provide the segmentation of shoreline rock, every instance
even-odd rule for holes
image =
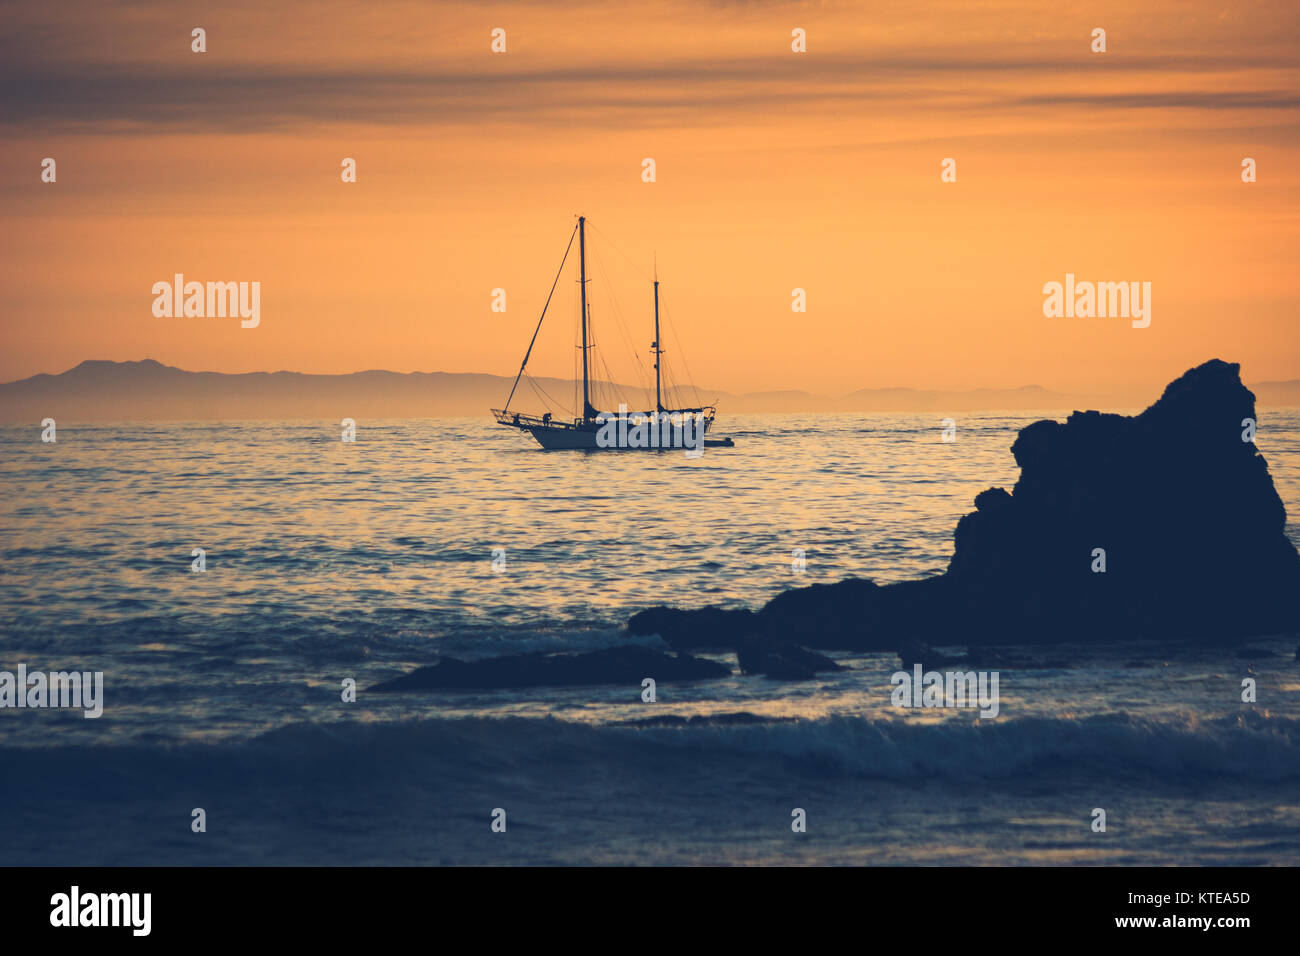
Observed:
[[[600,684],[625,684],[638,688],[645,677],[653,678],[657,684],[733,677],[731,668],[721,663],[685,654],[671,654],[635,645],[575,654],[534,653],[502,656],[468,662],[449,657],[396,678],[371,686],[368,691],[384,693],[429,690],[479,690],[527,688],[545,686],[580,686]]]
[[[805,680],[814,679],[818,673],[840,671],[845,669],[826,656],[787,641],[779,641],[763,635],[750,635],[737,642],[736,652],[742,675],[759,674],[773,679],[792,680]]]
[[[1254,441],[1244,441],[1247,420],[1255,421],[1254,395],[1240,382],[1239,366],[1214,359],[1186,372],[1167,386],[1159,400],[1136,416],[1074,411],[1064,423],[1045,419],[1022,428],[1010,449],[1022,472],[1012,491],[992,487],[975,496],[975,510],[960,519],[954,531],[955,553],[943,575],[880,586],[869,580],[850,579],[782,592],[757,611],[654,607],[631,616],[629,634],[658,634],[674,648],[733,647],[752,637],[813,648],[880,652],[920,644],[980,646],[1167,639],[1232,646],[1261,635],[1300,632],[1300,556],[1285,534],[1285,509]]]

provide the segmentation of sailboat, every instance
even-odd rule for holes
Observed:
[[[491,410],[497,423],[530,433],[545,450],[663,450],[674,448],[733,447],[732,439],[711,440],[704,438],[716,415],[715,405],[671,409],[663,404],[661,364],[664,351],[661,347],[659,308],[659,279],[653,279],[655,333],[651,351],[654,356],[655,386],[655,410],[629,412],[623,404],[617,412],[598,410],[591,402],[590,352],[595,347],[589,340],[590,307],[588,303],[586,265],[586,216],[579,216],[575,230],[579,248],[579,276],[581,307],[582,413],[569,420],[558,420],[549,412],[539,416],[510,410],[510,405],[525,370],[573,243],[572,233],[550,292],[504,408]]]

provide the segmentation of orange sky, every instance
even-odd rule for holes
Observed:
[[[895,3],[466,4],[322,2],[191,4],[159,1],[126,5],[77,2],[6,8],[0,185],[5,219],[0,260],[0,381],[65,369],[87,358],[154,359],[193,370],[343,372],[370,368],[515,373],[577,213],[582,212],[647,274],[657,253],[664,294],[698,383],[733,391],[791,387],[825,392],[898,385],[943,389],[1036,384],[1065,391],[1160,384],[1211,356],[1242,362],[1246,381],[1300,378],[1300,136],[1300,5],[1277,3]],[[1042,286],[1069,271],[1084,279],[1151,282],[1154,321],[1139,331],[1123,319],[1044,319]],[[193,279],[261,282],[261,326],[245,331],[236,319],[155,319],[151,286],[178,271]],[[649,289],[642,276],[595,235],[635,347],[649,347]],[[564,376],[572,371],[571,285],[564,283],[531,371]],[[615,377],[636,378],[600,297],[595,312]],[[342,157],[358,159],[358,184],[340,182]],[[58,160],[58,183],[39,182],[42,157]],[[208,30],[208,53],[190,53],[192,27]],[[790,53],[792,28],[808,30],[808,53]],[[1106,28],[1108,53],[1089,52],[1092,28]],[[791,313],[791,288],[807,289],[808,313]],[[492,55],[489,32],[506,28],[508,53]],[[957,159],[958,182],[940,183],[942,158]],[[508,312],[489,311],[494,287],[508,290]],[[1240,163],[1256,158],[1259,182],[1241,183]],[[641,182],[642,157],[656,159],[658,182]]]

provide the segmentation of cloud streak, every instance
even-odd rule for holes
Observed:
[[[1110,89],[1077,90],[1078,76],[1094,68],[1088,63],[1062,63],[1051,58],[895,57],[865,62],[845,55],[816,58],[740,58],[718,63],[600,64],[492,72],[366,68],[261,67],[230,70],[201,63],[192,67],[108,65],[0,69],[0,122],[13,129],[31,125],[82,132],[162,131],[239,133],[333,123],[391,125],[480,122],[605,124],[611,122],[707,124],[798,106],[809,112],[861,104],[873,108],[989,109],[1158,108],[1253,111],[1294,109],[1300,100],[1296,93],[1264,85],[1290,65],[1284,60],[1166,56],[1128,63],[1105,74]],[[1235,73],[1232,91],[1187,88],[1198,79]],[[1128,90],[1139,81],[1166,89]],[[1027,85],[1044,92],[1024,95]]]

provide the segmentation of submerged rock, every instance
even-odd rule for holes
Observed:
[[[684,654],[675,655],[637,646],[629,646],[576,654],[556,654],[536,653],[504,656],[468,662],[445,657],[437,663],[373,686],[370,691],[383,692],[441,689],[494,689],[605,684],[629,684],[639,688],[643,678],[653,678],[657,683],[713,679],[732,676],[732,670],[724,664]]]
[[[735,647],[742,674],[760,674],[775,679],[798,680],[813,679],[817,673],[838,671],[843,669],[839,664],[825,656],[790,642],[755,634],[741,639]]]
[[[746,609],[728,610],[711,607],[689,611],[660,606],[636,613],[629,620],[627,628],[630,634],[658,635],[675,649],[681,650],[701,647],[730,648],[754,630],[754,613]]]
[[[858,578],[783,592],[757,612],[653,608],[629,620],[630,633],[657,633],[675,647],[734,646],[742,631],[821,649],[892,650],[914,642],[978,645],[1147,638],[1198,639],[1226,645],[1253,636],[1300,631],[1300,556],[1285,535],[1285,509],[1254,441],[1244,441],[1248,420],[1255,421],[1254,396],[1239,380],[1239,366],[1213,359],[1174,380],[1155,404],[1137,416],[1075,411],[1066,422],[1039,421],[1021,430],[1011,450],[1022,472],[1012,491],[994,487],[975,496],[975,510],[957,522],[951,564],[942,576],[882,586]]]
[[[906,640],[898,650],[901,668],[907,670],[918,664],[927,669],[938,669],[971,665],[971,660],[967,656],[943,654],[920,641]],[[994,662],[991,666],[1006,666],[999,660]]]

